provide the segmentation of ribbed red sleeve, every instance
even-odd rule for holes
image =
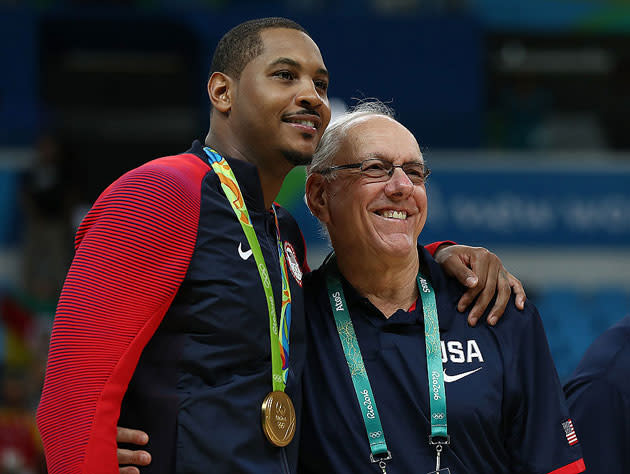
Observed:
[[[436,251],[440,245],[447,244],[451,244],[455,245],[455,242],[451,241],[439,241],[424,246],[425,249],[433,256],[434,256]]]
[[[37,416],[37,420],[44,445],[50,474],[118,474],[116,454],[116,427],[124,394],[143,349],[159,325],[185,276],[194,249],[199,217],[201,182],[209,167],[192,154],[156,160],[131,171],[112,184],[99,198],[80,226],[76,239],[76,254],[66,279],[59,301],[52,333],[45,383]]]

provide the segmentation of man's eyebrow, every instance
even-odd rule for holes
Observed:
[[[297,68],[301,68],[301,64],[298,62],[290,58],[285,57],[281,57],[274,60],[271,64],[271,66],[279,65],[282,64],[292,66]]]
[[[275,60],[270,64],[271,66],[284,65],[295,67],[295,68],[302,69],[302,65],[298,62],[293,59],[286,57],[280,57]],[[322,75],[329,76],[329,72],[324,68],[318,68],[316,72]]]
[[[319,74],[323,75],[327,77],[329,77],[329,72],[324,68],[318,68],[316,72]]]
[[[376,152],[372,152],[360,156],[360,161],[362,161],[368,159],[379,159],[385,161],[392,161],[392,159],[386,155],[381,154],[383,153]],[[412,162],[425,164],[424,159],[425,158],[422,155],[415,157],[416,159],[412,161]]]

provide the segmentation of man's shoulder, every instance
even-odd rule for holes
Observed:
[[[175,201],[196,196],[200,193],[200,184],[209,170],[209,166],[193,154],[186,153],[178,155],[166,156],[152,160],[126,172],[105,189],[98,200],[108,199],[117,196],[124,196],[129,199],[140,200]]]
[[[274,202],[274,205],[279,222],[280,225],[285,225],[298,227],[297,221],[295,219],[292,215],[286,208],[281,205]]]
[[[316,269],[305,274],[304,277],[304,290],[305,304],[307,312],[320,311],[327,311],[329,307],[327,287],[325,265],[323,264]]]
[[[190,152],[180,154],[165,156],[151,160],[136,168],[126,174],[138,174],[155,173],[161,175],[169,176],[177,180],[189,180],[195,178],[201,178],[210,171],[210,166],[196,155]]]
[[[309,270],[306,259],[307,253],[306,242],[297,222],[288,210],[280,205],[274,203],[282,240],[283,240],[285,248],[284,249],[289,257],[293,254],[300,266],[303,273]]]
[[[533,330],[542,326],[541,318],[535,305],[526,299],[524,310],[516,309],[515,296],[512,292],[503,315],[496,326],[492,327],[485,323],[487,317],[494,305],[496,296],[491,300],[480,320],[478,327],[484,327],[495,332],[500,339],[510,338],[514,335],[518,335],[521,331]],[[461,320],[466,325],[468,314],[474,303],[469,306],[466,311],[460,313],[455,309],[460,298],[468,290],[456,278],[446,274],[440,265],[433,258],[427,250],[419,245],[419,250],[421,258],[421,267],[428,275],[439,298],[457,313],[455,319]]]
[[[131,173],[139,173],[151,171],[167,175],[185,177],[189,178],[194,175],[200,173],[204,174],[210,171],[211,167],[202,154],[199,142],[195,141],[190,149],[185,152],[162,156],[149,161],[128,172]]]
[[[630,370],[630,316],[627,316],[600,335],[587,350],[567,385],[567,390],[573,386],[589,382],[604,381],[617,388],[620,392],[630,396],[630,381],[626,375]]]
[[[154,229],[158,227],[164,228],[185,222],[194,224],[198,215],[201,188],[200,184],[208,168],[196,155],[182,154],[159,158],[148,162],[125,173],[106,188],[96,201],[82,223],[77,235],[77,245],[84,233],[96,223],[113,222],[151,222]]]
[[[316,294],[324,288],[326,283],[325,278],[325,273],[324,269],[320,266],[304,275],[304,288],[306,293],[311,296]]]
[[[305,275],[305,284],[307,284],[311,287],[315,288],[319,288],[325,284],[325,269],[323,264],[317,268],[311,271]]]

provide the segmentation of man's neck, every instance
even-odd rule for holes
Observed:
[[[206,146],[211,147],[223,156],[227,156],[231,158],[243,160],[256,166],[258,172],[262,190],[265,208],[270,209],[280,190],[286,176],[292,167],[288,164],[284,167],[273,166],[273,163],[265,163],[255,153],[238,146],[238,142],[230,137],[223,137],[224,134],[213,133],[211,129],[207,135],[205,141]]]
[[[388,318],[400,309],[408,310],[419,297],[416,281],[419,263],[419,259],[417,251],[405,258],[400,259],[383,261],[372,257],[359,256],[343,251],[337,254],[337,263],[340,271],[349,283],[363,296],[367,298]]]

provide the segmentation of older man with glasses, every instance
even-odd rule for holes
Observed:
[[[309,349],[303,379],[304,392],[300,446],[299,471],[305,473],[332,472],[336,473],[375,472],[394,474],[425,473],[579,473],[585,469],[538,311],[528,303],[521,312],[510,303],[496,327],[482,325],[472,329],[456,310],[458,300],[465,290],[457,281],[446,275],[417,240],[429,214],[425,182],[429,172],[415,137],[397,121],[382,103],[367,103],[333,121],[325,133],[308,172],[306,191],[308,206],[325,227],[334,250],[321,267],[305,279],[305,303]]]

